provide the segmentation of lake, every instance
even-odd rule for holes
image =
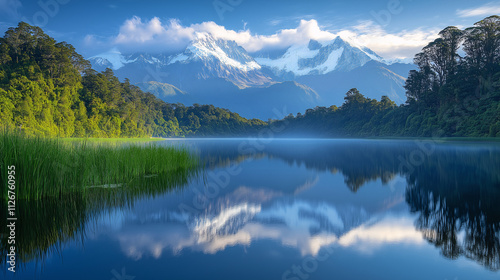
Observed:
[[[500,143],[476,142],[448,142],[428,140],[278,139],[176,139],[156,142],[156,145],[170,145],[186,147],[201,157],[205,166],[203,170],[166,191],[132,195],[116,193],[96,194],[87,199],[44,201],[27,205],[20,204],[19,231],[16,237],[23,253],[19,257],[15,277],[4,269],[3,278],[13,279],[239,279],[500,279]]]

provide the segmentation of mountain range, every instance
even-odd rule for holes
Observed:
[[[144,52],[124,54],[115,49],[103,54],[88,58],[98,72],[110,67],[120,79],[127,78],[142,89],[150,92],[168,103],[199,104],[211,104],[232,110],[247,118],[274,119],[285,117],[283,114],[303,112],[308,108],[319,106],[342,105],[345,93],[350,89],[356,87],[367,97],[380,99],[381,95],[387,95],[397,103],[402,103],[406,100],[403,86],[409,70],[416,68],[412,63],[386,61],[370,49],[339,37],[329,41],[321,42],[314,40],[301,44],[293,45],[280,53],[271,55],[262,53],[251,55],[242,47],[233,41],[216,38],[207,33],[197,33],[196,36],[182,52],[153,54]]]

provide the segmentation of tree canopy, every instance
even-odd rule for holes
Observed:
[[[423,48],[415,57],[414,61],[419,69],[411,71],[405,85],[407,99],[406,104],[397,107],[386,95],[379,101],[366,98],[355,88],[346,92],[345,103],[339,108],[318,107],[296,117],[289,117],[282,121],[289,123],[284,134],[297,135],[304,132],[312,135],[357,137],[372,136],[453,136],[500,137],[500,16],[490,16],[463,30],[453,26],[447,27],[440,32],[438,38]],[[459,54],[459,49],[463,49],[464,57]]]
[[[67,137],[131,137],[154,136],[167,137],[171,136],[239,135],[251,132],[266,124],[258,120],[249,120],[225,109],[217,108],[212,105],[196,105],[188,107],[181,104],[171,104],[163,102],[151,94],[143,92],[127,80],[121,83],[110,68],[100,73],[91,69],[91,64],[75,51],[74,47],[65,42],[57,42],[46,34],[38,27],[22,22],[16,27],[9,29],[0,40],[0,123],[7,127],[19,129],[30,135],[37,135]]]
[[[77,53],[70,44],[53,40],[39,28],[21,22],[17,27],[9,29],[0,40],[0,122],[5,126],[22,130],[28,134],[68,137],[213,136],[249,135],[270,124],[256,119],[249,120],[227,110],[209,105],[198,105],[188,106],[166,103],[132,85],[128,80],[120,82],[111,69],[99,73],[91,69],[90,63]],[[308,109],[304,114],[290,115],[278,121],[286,126],[281,135],[302,136],[306,134],[329,137],[407,136],[451,136],[500,137],[500,16],[490,16],[463,30],[453,26],[442,29],[437,39],[427,45],[415,57],[416,70],[410,71],[405,85],[407,100],[405,104],[398,106],[385,95],[379,100],[367,98],[355,88],[347,91],[343,106],[319,107]]]

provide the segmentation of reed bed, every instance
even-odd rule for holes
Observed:
[[[7,192],[8,166],[15,166],[16,199],[40,199],[48,197],[59,197],[70,194],[91,192],[96,189],[109,188],[116,188],[132,190],[136,192],[141,192],[140,188],[144,188],[144,192],[152,194],[178,184],[185,180],[191,173],[198,169],[198,159],[185,149],[159,146],[152,143],[147,143],[119,145],[105,145],[89,143],[85,141],[71,142],[51,138],[35,137],[30,137],[14,132],[3,131],[0,136],[0,180],[2,184],[2,198],[6,199]]]

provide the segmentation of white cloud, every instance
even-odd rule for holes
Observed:
[[[283,21],[279,19],[274,19],[276,20],[271,20],[268,22],[271,26],[275,26],[281,24]]]
[[[412,217],[408,216],[400,216],[400,217],[388,215],[372,224],[368,223],[363,224],[358,227],[351,230],[339,238],[338,242],[341,246],[348,247],[352,247],[362,252],[371,253],[376,249],[390,243],[402,243],[418,245],[425,244],[422,233],[415,229]]]
[[[423,47],[438,37],[439,29],[434,29],[426,30],[422,29],[406,30],[396,33],[388,33],[379,25],[375,24],[371,21],[364,21],[349,30],[344,30],[338,33],[341,37],[348,38],[360,45],[368,47],[383,57],[388,59],[395,58],[412,58],[416,53],[420,52]]]
[[[413,216],[384,214],[363,222],[357,226],[344,231],[345,227],[335,207],[328,205],[318,205],[314,206],[305,202],[301,202],[290,205],[284,205],[261,211],[260,205],[254,209],[236,206],[230,209],[225,209],[218,215],[211,217],[198,217],[203,219],[201,224],[187,226],[182,223],[169,222],[165,224],[157,221],[142,223],[138,226],[121,219],[123,225],[111,230],[107,233],[114,234],[119,241],[123,252],[129,257],[137,260],[148,254],[158,259],[166,249],[176,254],[187,248],[209,254],[214,254],[232,246],[239,245],[249,246],[258,240],[274,240],[285,246],[297,249],[302,256],[317,256],[323,247],[340,246],[368,254],[372,254],[378,249],[391,244],[410,244],[414,246],[420,246],[426,244],[421,232],[413,226]],[[322,230],[315,234],[311,234],[311,229],[320,227],[317,214],[325,217],[321,220],[330,222],[330,231]],[[268,223],[260,219],[267,216],[283,223]],[[308,216],[300,213],[310,213],[306,210],[313,210],[314,215]],[[209,230],[200,230],[199,225],[204,226],[208,225]],[[357,216],[351,216],[357,218],[362,218]],[[237,229],[236,231],[227,229]]]
[[[125,21],[121,27],[118,35],[108,40],[110,47],[117,47],[124,51],[138,51],[136,50],[161,52],[178,51],[183,50],[192,39],[196,38],[196,33],[202,32],[211,33],[214,37],[229,40],[233,40],[248,51],[253,52],[269,49],[284,49],[292,45],[301,44],[306,44],[312,39],[320,41],[326,41],[331,40],[340,35],[369,48],[386,58],[405,58],[412,57],[437,36],[438,30],[425,30],[421,29],[407,30],[397,33],[388,33],[378,25],[370,21],[362,22],[357,26],[337,32],[333,32],[322,29],[316,20],[301,20],[297,28],[287,29],[282,29],[271,35],[261,35],[252,33],[249,29],[239,30],[230,30],[213,22],[206,22],[184,26],[178,20],[172,19],[164,23],[157,17],[145,22],[137,16]],[[86,39],[88,45],[99,44],[90,34]]]
[[[159,18],[155,17],[148,22],[143,22],[141,18],[137,17],[133,17],[132,19],[126,20],[124,24],[120,27],[119,33],[112,41],[115,45],[134,48],[139,47],[147,50],[154,49],[160,51],[164,48],[165,50],[180,49],[186,46],[189,41],[193,38],[194,30],[191,28],[181,26],[177,20],[171,20],[166,24],[162,24]]]
[[[184,26],[177,20],[172,19],[164,25],[157,16],[149,21],[143,21],[138,17],[134,17],[128,20],[121,26],[119,34],[114,38],[113,43],[117,45],[138,47],[139,46],[149,49],[154,48],[161,51],[161,48],[166,49],[180,49],[186,46],[190,40],[194,39],[197,32],[204,32],[211,33],[214,37],[229,40],[233,40],[248,51],[253,52],[268,48],[285,48],[291,45],[303,42],[307,43],[310,39],[321,40],[331,40],[336,36],[328,31],[321,30],[316,20],[301,20],[299,26],[294,29],[284,29],[272,35],[259,35],[253,34],[248,29],[236,31],[227,29],[213,22],[205,22],[188,26]]]
[[[489,3],[478,7],[468,9],[458,10],[457,10],[456,14],[460,17],[469,17],[484,16],[488,16],[498,14],[500,13],[500,4],[496,3]]]

